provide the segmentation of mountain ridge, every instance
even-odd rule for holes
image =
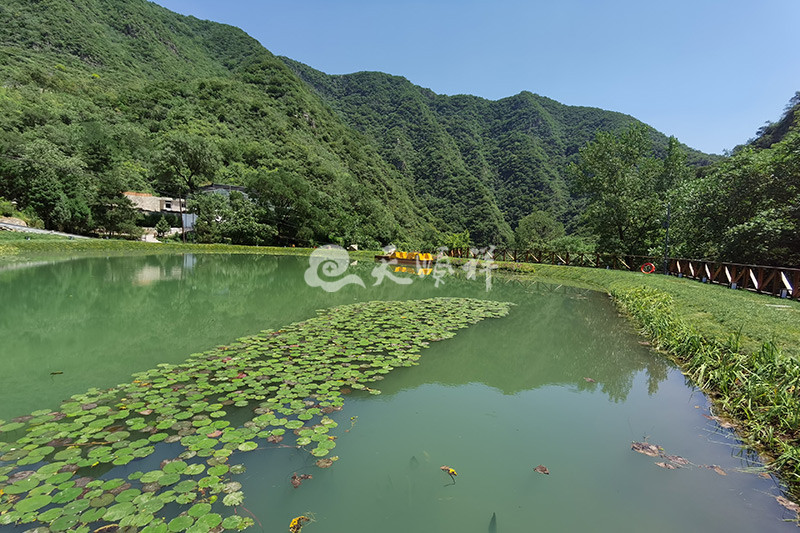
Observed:
[[[580,231],[581,200],[572,194],[567,169],[581,146],[602,128],[619,130],[636,121],[633,117],[596,108],[565,105],[527,91],[495,101],[469,95],[441,96],[400,76],[369,72],[330,76],[287,58],[278,58],[239,28],[177,14],[145,0],[39,0],[35,2],[9,0],[0,7],[0,23],[5,31],[0,50],[0,105],[4,110],[0,146],[3,194],[38,212],[48,226],[88,232],[113,202],[101,202],[101,191],[114,181],[113,188],[174,189],[165,172],[167,155],[184,137],[207,150],[212,174],[197,178],[243,184],[263,192],[260,220],[287,238],[280,243],[353,242],[373,246],[391,241],[430,246],[441,240],[441,233],[469,231],[475,244],[510,244],[518,221],[533,210],[546,210],[566,224],[570,232]],[[295,206],[290,227],[266,211],[276,203]],[[658,149],[667,138],[651,129]],[[51,161],[51,172],[35,161]],[[46,188],[37,182],[49,173]]]
[[[621,132],[629,126],[643,123],[630,115],[586,106],[569,106],[528,91],[496,100],[469,95],[439,95],[429,89],[417,86],[404,77],[369,71],[348,74],[328,75],[285,56],[277,56],[311,87],[352,126],[375,141],[385,158],[403,170],[413,167],[390,142],[406,143],[406,152],[419,148],[420,124],[409,124],[409,116],[422,117],[429,124],[421,131],[449,137],[448,141],[440,140],[439,156],[446,153],[457,168],[462,162],[470,176],[488,187],[509,227],[514,227],[522,217],[534,210],[549,211],[572,228],[576,228],[580,202],[570,194],[571,186],[567,168],[576,158],[579,149],[594,138],[597,131]],[[721,158],[683,146],[692,165],[703,167]],[[668,138],[645,124],[650,132],[656,154],[664,156]],[[396,111],[415,104],[415,112],[404,117]],[[436,205],[428,205],[435,214],[444,217]],[[387,139],[388,132],[403,133],[394,137],[395,141]],[[445,147],[449,142],[457,147],[457,154]]]

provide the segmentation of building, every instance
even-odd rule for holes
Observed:
[[[129,191],[122,194],[131,201],[135,208],[145,213],[165,213],[180,214],[186,210],[185,200],[166,197],[158,197],[147,193],[135,192]]]

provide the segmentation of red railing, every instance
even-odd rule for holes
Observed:
[[[783,298],[800,300],[800,269],[796,268],[777,267],[675,258],[669,258],[668,263],[668,274],[680,277],[686,277],[706,283],[720,284],[735,289],[742,289]],[[654,273],[663,273],[663,257],[593,253],[589,254],[580,253],[574,254],[535,250],[525,250],[497,249],[492,252],[494,261],[525,262],[612,269],[617,270],[640,271],[647,262],[655,266]],[[456,249],[449,252],[452,257],[483,258],[487,250],[460,250]]]

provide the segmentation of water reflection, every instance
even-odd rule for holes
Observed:
[[[605,297],[595,293],[578,300],[556,293],[527,291],[516,298],[518,303],[507,317],[497,321],[488,321],[459,332],[456,337],[444,343],[432,343],[419,361],[425,372],[399,370],[389,375],[379,386],[385,395],[433,381],[452,386],[470,383],[483,383],[508,395],[553,384],[567,385],[579,391],[599,389],[613,401],[624,401],[631,389],[634,376],[641,371],[646,373],[650,394],[657,392],[659,383],[666,380],[669,362],[636,343],[631,331],[623,325]],[[519,285],[517,291],[522,292],[525,286]]]
[[[346,401],[344,411],[331,414],[339,423],[336,454],[342,456],[333,469],[317,470],[310,455],[301,450],[268,447],[234,458],[247,463],[247,473],[236,479],[244,485],[246,504],[268,531],[285,531],[290,518],[312,510],[325,531],[485,531],[494,514],[498,531],[626,531],[632,524],[645,524],[649,531],[781,531],[792,526],[780,522],[781,511],[770,494],[775,483],[734,471],[739,461],[704,432],[708,422],[693,405],[705,405],[701,395],[686,387],[681,375],[664,359],[641,345],[605,295],[550,285],[507,282],[497,276],[489,293],[482,281],[449,275],[438,288],[432,278],[416,278],[411,285],[348,286],[333,294],[306,285],[303,278],[308,259],[291,257],[196,255],[85,259],[0,273],[0,300],[11,312],[0,315],[0,418],[6,419],[52,405],[91,386],[102,388],[130,379],[130,373],[186,358],[190,354],[268,328],[275,328],[313,316],[315,310],[355,301],[463,296],[516,302],[507,318],[484,321],[424,350],[418,367],[397,369],[376,385],[384,392],[376,398],[353,393]],[[652,459],[630,451],[630,442],[644,437],[700,464],[719,464],[730,473],[725,478],[701,467],[670,472],[654,467]],[[123,467],[108,476],[155,469],[176,450],[164,445],[143,462]],[[459,470],[458,484],[446,487],[438,466],[448,464]],[[297,490],[288,483],[293,472],[314,474],[314,478]],[[373,263],[351,265],[349,271],[369,281]],[[545,478],[531,470],[541,462],[553,473]]]
[[[89,258],[0,273],[0,295],[5,308],[13,310],[0,318],[0,339],[3,343],[0,418],[16,416],[41,407],[54,407],[64,399],[91,386],[108,387],[129,379],[130,374],[164,362],[180,362],[189,355],[264,329],[276,328],[314,315],[315,310],[346,303],[376,299],[411,299],[438,296],[465,296],[517,302],[509,317],[462,331],[453,339],[433,344],[422,355],[427,375],[448,386],[481,381],[508,394],[549,384],[570,384],[579,390],[597,388],[616,401],[625,399],[634,373],[645,369],[653,392],[666,374],[665,362],[632,343],[630,332],[620,330],[620,322],[608,299],[596,292],[508,281],[496,276],[493,289],[486,293],[484,282],[457,275],[445,277],[437,288],[433,279],[415,277],[411,285],[348,286],[333,294],[306,285],[303,277],[308,258],[232,255],[199,255],[134,257]],[[423,374],[405,370],[394,373],[380,387],[389,393],[416,385]],[[367,280],[374,264],[366,262],[350,266],[349,271]],[[583,378],[590,377],[597,383],[587,383]],[[516,369],[510,377],[505,370]]]

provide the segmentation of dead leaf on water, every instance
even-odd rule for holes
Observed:
[[[298,488],[301,484],[303,480],[312,479],[313,476],[309,474],[302,474],[298,476],[295,472],[291,479],[291,483],[294,488]]]
[[[688,460],[682,457],[674,455],[665,455],[667,454],[661,456],[672,463],[677,465],[684,466],[691,464]]]
[[[673,470],[678,468],[678,467],[670,463],[664,462],[656,462],[655,464],[660,467],[664,469]]]
[[[800,512],[800,507],[797,503],[793,502],[782,496],[775,496],[776,500],[780,505],[789,510],[795,512]]]
[[[323,458],[316,461],[316,465],[320,468],[328,468],[332,466],[334,462],[334,461],[338,460],[338,456],[333,456],[335,457],[327,458]]]
[[[549,470],[543,465],[539,465],[534,468],[535,472],[543,474],[548,475],[550,474]]]
[[[635,451],[652,457],[656,457],[660,456],[659,447],[655,445],[644,442],[632,442],[631,449]]]
[[[714,421],[721,427],[725,429],[731,429],[737,427],[733,423],[716,416],[712,416],[703,414],[704,417],[710,420]]]
[[[705,466],[708,468],[714,471],[718,474],[724,476],[728,475],[727,474],[720,466],[716,465]]]

